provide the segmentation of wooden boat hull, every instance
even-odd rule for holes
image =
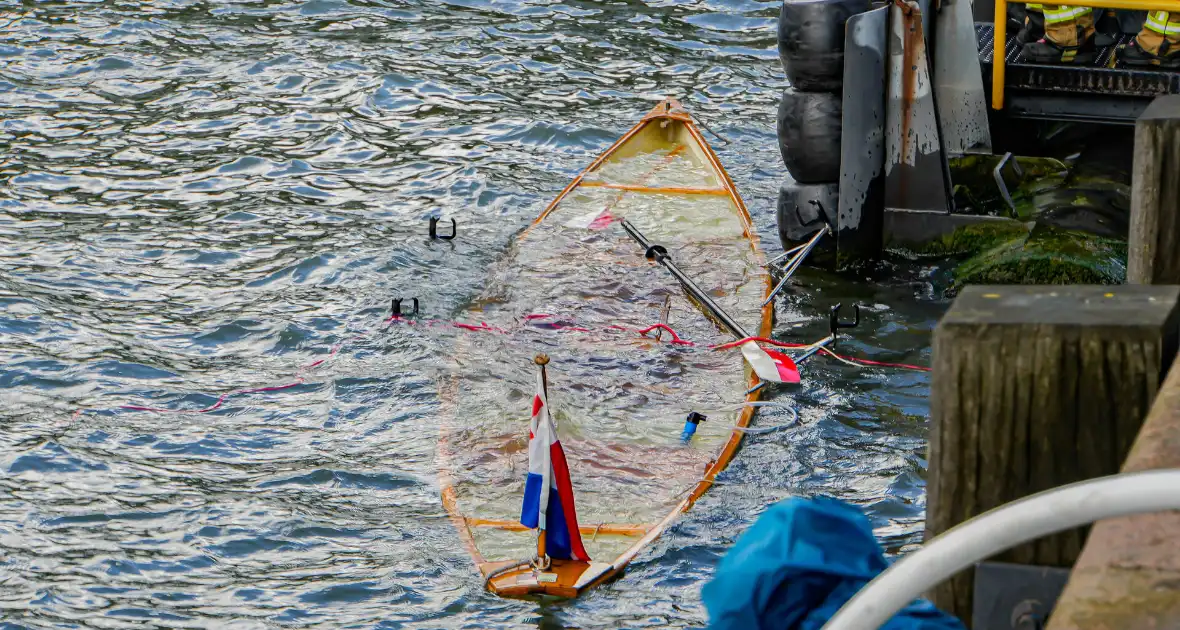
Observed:
[[[591,557],[605,554],[609,561],[554,560],[542,569],[522,562],[532,535],[508,512],[514,491],[518,510],[523,477],[519,467],[528,429],[524,403],[514,416],[512,406],[526,388],[516,384],[510,393],[477,395],[482,377],[454,376],[443,384],[444,421],[440,425],[439,452],[443,504],[491,592],[508,597],[538,596],[574,597],[616,576],[704,493],[735,454],[755,409],[747,404],[734,414],[733,425],[710,424],[709,435],[694,439],[695,449],[671,445],[664,428],[654,436],[640,417],[647,412],[649,397],[664,402],[704,405],[714,398],[712,389],[726,389],[748,404],[759,400],[758,378],[741,363],[740,355],[701,351],[663,363],[650,356],[661,351],[660,343],[628,337],[626,354],[637,366],[611,356],[594,356],[594,346],[584,345],[565,363],[555,360],[550,369],[575,364],[578,358],[607,365],[601,371],[551,384],[551,402],[568,455],[582,455],[571,463],[579,514],[586,508],[601,516],[614,509],[624,516],[657,516],[645,522],[580,520],[584,540],[605,546]],[[678,102],[662,102],[577,176],[519,237],[503,268],[493,270],[486,291],[468,312],[506,322],[533,307],[592,317],[605,310],[612,316],[648,313],[663,290],[688,304],[674,279],[645,260],[634,242],[560,227],[586,210],[627,215],[632,223],[648,220],[644,231],[667,240],[679,264],[684,251],[698,255],[684,263],[702,286],[717,288],[731,315],[757,319],[748,330],[767,337],[773,325],[773,306],[760,306],[772,287],[748,212],[729,177],[689,115]],[[728,339],[696,309],[679,324],[715,341]],[[555,270],[572,261],[597,283],[587,289]],[[458,348],[458,354],[509,360],[490,346]],[[483,555],[486,549],[511,549],[517,559],[488,561]],[[523,382],[524,371],[485,377],[487,383]],[[563,238],[569,252],[543,253],[545,243]],[[614,375],[623,384],[592,384],[598,374]],[[579,420],[562,417],[563,401],[577,410]],[[495,371],[474,358],[464,365]],[[531,367],[531,354],[521,354],[519,364]],[[590,333],[589,323],[565,327]],[[490,512],[499,518],[476,518],[468,514]],[[646,288],[643,293],[626,287],[629,281]],[[642,506],[629,511],[619,508],[627,502]],[[618,314],[602,306],[624,305]],[[601,401],[622,400],[615,409]],[[548,293],[536,287],[554,284]]]

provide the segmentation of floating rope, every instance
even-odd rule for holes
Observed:
[[[302,366],[296,371],[296,379],[292,382],[281,385],[240,389],[224,393],[219,397],[214,404],[203,409],[194,410],[188,409],[175,409],[135,405],[120,405],[120,409],[132,411],[146,411],[158,413],[208,413],[219,409],[227,399],[234,396],[247,394],[280,391],[293,388],[306,383],[303,372],[318,367],[334,357],[345,344],[368,335],[368,333],[361,333],[334,345],[327,356]],[[75,418],[85,410],[78,410],[73,417]],[[386,325],[397,316],[384,320]]]
[[[199,410],[161,408],[135,405],[120,405],[121,409],[136,411],[147,411],[159,413],[207,413],[216,410],[221,407],[225,400],[232,396],[253,393],[279,391],[289,389],[305,383],[304,379],[300,377],[294,382],[282,385],[265,387],[236,390],[222,394],[213,405]]]
[[[203,414],[218,410],[232,397],[248,394],[281,391],[296,387],[307,382],[302,373],[324,364],[336,356],[343,346],[370,333],[360,333],[334,345],[327,356],[302,366],[297,370],[295,381],[280,385],[238,389],[221,394],[213,404],[201,409],[177,409],[130,404],[122,405],[118,408],[130,411],[143,411],[159,413],[190,413]],[[736,348],[748,342],[754,342],[785,348],[807,348],[814,344],[791,343],[768,338],[753,336],[727,343],[702,347],[691,341],[684,339],[668,324],[658,323],[642,328],[631,328],[618,324],[613,324],[603,327],[601,331],[624,332],[633,332],[644,338],[653,331],[660,330],[668,333],[672,338],[666,343],[688,347],[698,347],[712,351],[721,351]],[[511,335],[514,331],[482,322],[476,324],[435,319],[425,320],[410,319],[400,315],[393,315],[382,321],[384,327],[400,324],[428,328],[446,327],[472,332],[485,332],[504,335]],[[908,364],[877,361],[841,355],[823,347],[819,352],[849,365],[857,367],[880,367],[929,372],[931,368]],[[596,332],[588,327],[558,322],[544,323],[544,329],[584,333]],[[533,313],[522,316],[522,322],[529,323],[551,319],[556,316],[546,313]],[[79,408],[71,418],[71,422],[87,410]],[[757,433],[761,431],[747,429],[746,433]]]
[[[838,359],[844,361],[863,366],[874,366],[887,367],[912,370],[916,371],[931,372],[932,368],[928,367],[901,363],[881,362],[871,360],[839,355],[825,349],[823,353]]]
[[[653,330],[660,330],[668,332],[672,337],[670,343],[680,345],[684,345],[695,346],[695,343],[681,339],[677,333],[672,328],[666,324],[658,323],[641,330],[636,331],[642,336],[646,336],[646,334]]]
[[[856,367],[874,366],[930,372],[930,368],[911,364],[877,361],[840,355],[824,347],[819,352]],[[395,317],[390,320],[404,323],[424,325],[430,327],[447,326],[477,332],[491,332],[511,335],[512,331],[498,327],[490,326],[483,322],[478,325],[440,320],[429,320],[422,322]],[[634,329],[616,324],[606,326],[601,330],[612,331],[631,331],[645,337],[653,330],[661,330],[669,333],[673,338],[668,342],[677,345],[695,347],[697,343],[681,338],[677,332],[666,324],[658,323],[644,328]],[[744,344],[751,341],[779,347],[796,349],[809,347],[814,344],[793,343],[776,340],[764,337],[752,336],[744,339],[706,347],[710,350],[726,350],[739,347]],[[544,326],[548,329],[587,333],[595,331],[585,327],[554,322]],[[555,315],[542,313],[524,315],[522,321],[529,322],[551,318]]]
[[[932,370],[928,367],[902,363],[884,362],[847,356],[838,354],[827,348],[821,348],[819,352],[855,367],[876,366],[927,372]],[[744,339],[709,347],[713,350],[724,350],[734,348],[752,341],[785,348],[807,348],[815,344],[790,343],[762,337],[748,337]]]
[[[789,420],[780,424],[774,425],[755,427],[748,426],[744,427],[733,425],[732,430],[751,435],[757,435],[766,434],[793,427],[799,425],[799,415],[797,409],[793,406],[787,404],[770,401],[755,401],[744,403],[735,407],[723,409],[726,411],[739,410],[746,407],[761,408],[777,408],[787,410],[791,416]]]

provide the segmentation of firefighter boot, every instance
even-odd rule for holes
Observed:
[[[1168,69],[1180,69],[1180,12],[1153,11],[1150,12],[1142,30],[1132,42],[1119,51],[1119,61],[1124,65],[1136,67],[1158,67]]]
[[[1096,30],[1095,45],[1099,49],[1108,47],[1116,43],[1122,34],[1114,11],[1105,9],[1094,9]]]
[[[1025,44],[1023,50],[1024,55],[1030,62],[1041,63],[1087,64],[1094,60],[1096,50],[1093,12],[1092,8],[1063,5],[1043,5],[1045,36],[1039,40]]]

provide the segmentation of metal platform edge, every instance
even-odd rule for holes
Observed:
[[[1093,65],[1081,66],[1038,64],[1027,63],[1013,32],[1006,43],[1006,94],[1005,113],[1012,117],[1036,119],[1089,121],[1113,124],[1132,124],[1154,98],[1163,95],[1180,93],[1180,72],[1110,67],[1117,48],[1130,40],[1132,36],[1124,36],[1118,43],[1100,50]],[[994,24],[976,22],[976,30],[979,59],[985,85],[990,97],[994,36]]]

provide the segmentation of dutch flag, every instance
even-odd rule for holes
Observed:
[[[589,557],[583,546],[577,521],[568,465],[547,407],[543,377],[538,370],[537,381],[537,394],[534,398],[529,440],[529,471],[527,476],[520,522],[526,527],[545,530],[546,553],[550,558],[589,561]]]

